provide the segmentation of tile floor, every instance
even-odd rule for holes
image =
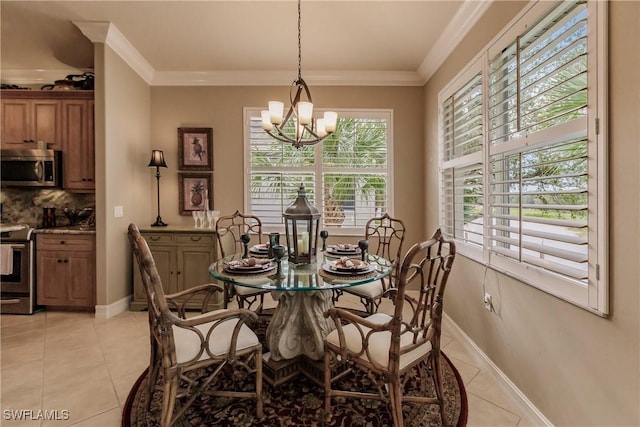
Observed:
[[[93,314],[53,311],[43,311],[30,316],[0,315],[0,409],[0,426],[41,426],[116,427],[121,425],[121,413],[131,387],[148,363],[148,321],[146,312],[126,312],[107,320],[96,320]],[[529,426],[542,425],[542,421],[506,385],[490,368],[486,362],[462,339],[456,339],[455,327],[445,321],[442,340],[443,349],[458,369],[465,383],[469,404],[468,426]],[[17,410],[32,410],[21,414],[29,419],[19,421],[12,418]],[[39,411],[44,411],[58,420],[42,420]],[[339,305],[356,303],[345,296],[340,301]]]

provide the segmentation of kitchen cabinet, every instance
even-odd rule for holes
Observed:
[[[24,148],[37,148],[37,141],[48,142],[48,148],[62,151],[63,165],[63,189],[73,192],[86,193],[95,191],[94,112],[94,92],[74,90],[65,91],[27,90],[2,90],[1,110],[1,147],[7,149]]]
[[[94,308],[96,296],[95,241],[95,235],[57,234],[36,234],[36,267],[37,301],[39,305],[52,306]]]
[[[52,99],[22,99],[6,98],[3,92],[1,104],[2,110],[1,121],[2,129],[1,134],[2,148],[9,149],[15,148],[22,149],[30,149],[37,148],[37,141],[48,142],[48,148],[55,149],[61,149],[62,137],[62,108],[60,100]]]
[[[94,173],[94,133],[93,129],[94,101],[84,99],[62,100],[63,132],[65,136],[62,148],[63,154],[63,187],[67,190],[78,192],[91,192],[95,190]]]
[[[197,285],[215,282],[209,277],[208,266],[217,260],[217,239],[214,231],[183,228],[169,228],[141,230],[141,234],[146,240],[155,262],[165,293],[169,294],[181,291]],[[130,310],[142,310],[147,308],[147,300],[138,265],[134,255],[133,258],[133,299],[130,305]],[[202,298],[194,299],[187,307],[195,309],[201,309]],[[222,304],[222,294],[216,294],[216,300],[212,303],[219,308]]]

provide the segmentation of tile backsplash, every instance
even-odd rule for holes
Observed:
[[[57,189],[3,188],[0,192],[0,201],[2,204],[2,212],[1,221],[5,223],[25,223],[35,227],[43,227],[43,207],[52,207],[56,208],[55,216],[57,226],[69,225],[69,221],[62,211],[64,207],[80,209],[90,207],[95,207],[95,194],[86,194],[70,193],[66,191]]]

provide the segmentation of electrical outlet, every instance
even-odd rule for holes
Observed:
[[[485,308],[489,311],[493,311],[492,297],[489,293],[485,293],[484,296],[484,304]]]

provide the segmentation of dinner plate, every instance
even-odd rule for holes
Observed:
[[[341,260],[336,260],[338,261],[333,261],[329,263],[330,269],[345,272],[358,272],[366,270],[369,266],[369,263],[358,260],[350,260],[355,265],[349,266],[345,266]]]
[[[240,268],[224,267],[224,271],[228,273],[235,274],[255,274],[268,272],[274,270],[276,267],[276,263],[266,264],[262,266],[242,267]]]
[[[349,269],[348,271],[342,270],[334,269],[328,264],[323,264],[322,267],[323,270],[330,273],[340,275],[353,275],[353,276],[371,273],[377,268],[373,265],[369,265],[366,269],[362,270],[357,270]]]
[[[258,244],[256,245],[255,245],[250,248],[250,252],[260,254],[267,254],[268,252],[268,248],[267,244]]]
[[[357,247],[350,249],[341,249],[338,247],[334,246],[331,246],[327,247],[327,252],[334,255],[355,255],[360,254],[361,250]]]
[[[271,262],[267,263],[258,264],[250,266],[241,264],[242,263],[234,264],[225,264],[223,268],[225,272],[234,273],[239,273],[243,274],[254,273],[260,273],[270,271],[274,269],[278,264]]]

